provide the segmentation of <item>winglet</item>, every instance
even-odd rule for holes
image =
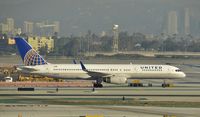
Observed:
[[[87,70],[83,63],[82,62],[81,60],[80,62],[82,70],[87,71]]]

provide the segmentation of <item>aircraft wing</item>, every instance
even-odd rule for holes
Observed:
[[[81,66],[83,71],[88,72],[86,73],[92,77],[108,77],[112,76],[112,74],[108,74],[100,72],[91,71],[87,70],[83,63],[80,61]]]
[[[87,71],[86,71],[88,75],[90,75],[92,77],[106,77],[113,76],[111,74],[107,74],[99,72]]]

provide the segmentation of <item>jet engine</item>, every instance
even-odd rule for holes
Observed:
[[[114,84],[123,84],[127,83],[127,78],[125,77],[113,76],[115,77],[107,77],[103,79],[104,82]]]

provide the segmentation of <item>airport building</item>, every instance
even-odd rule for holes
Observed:
[[[184,25],[185,33],[186,35],[190,34],[190,15],[189,11],[190,13],[189,8],[186,8],[185,11],[185,21]]]
[[[168,33],[169,35],[178,34],[178,21],[177,12],[175,11],[170,11],[168,15]]]
[[[7,18],[5,23],[0,23],[0,29],[1,33],[8,34],[9,37],[11,37],[16,34],[20,34],[18,33],[20,28],[15,28],[14,21],[14,19],[12,18]]]
[[[53,51],[54,47],[54,40],[50,37],[28,37],[28,41],[35,50],[37,51],[42,47],[48,46],[47,47],[48,52]]]
[[[8,31],[8,25],[3,23],[0,23],[0,31],[3,33],[7,33]]]
[[[118,42],[119,44],[119,25],[114,24],[113,27],[112,31],[113,29],[113,52],[117,52],[119,51],[118,47],[119,49],[118,45],[119,46]]]
[[[36,30],[36,34],[42,36],[52,36],[55,32],[59,33],[60,31],[60,22],[58,21],[54,21],[53,23],[49,23],[49,22],[48,20],[41,22],[39,22],[35,23],[36,29],[33,30]]]
[[[27,36],[31,36],[35,35],[39,36],[44,37],[52,36],[55,32],[58,33],[60,32],[60,22],[58,21],[49,22],[48,20],[40,22],[35,22],[37,23],[30,21],[24,21],[22,28],[22,31],[21,28],[16,28],[15,25],[15,20],[12,18],[6,18],[5,22],[0,22],[0,32],[4,34],[6,34],[10,37],[12,37],[18,34],[20,35],[21,33],[22,32],[26,34]]]
[[[12,18],[7,18],[8,31],[9,33],[13,33],[14,31],[14,19]]]
[[[33,34],[33,22],[25,21],[24,22],[24,26],[23,24],[24,28],[24,33],[28,34],[29,35]]]
[[[60,31],[60,22],[58,21],[54,21],[54,25],[55,25],[53,29],[53,31],[59,33]]]
[[[14,38],[8,38],[8,44],[10,45],[14,45],[15,43],[15,42]]]

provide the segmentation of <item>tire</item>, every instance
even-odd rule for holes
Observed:
[[[98,88],[102,88],[104,86],[101,84],[95,83],[94,82],[93,87]]]

